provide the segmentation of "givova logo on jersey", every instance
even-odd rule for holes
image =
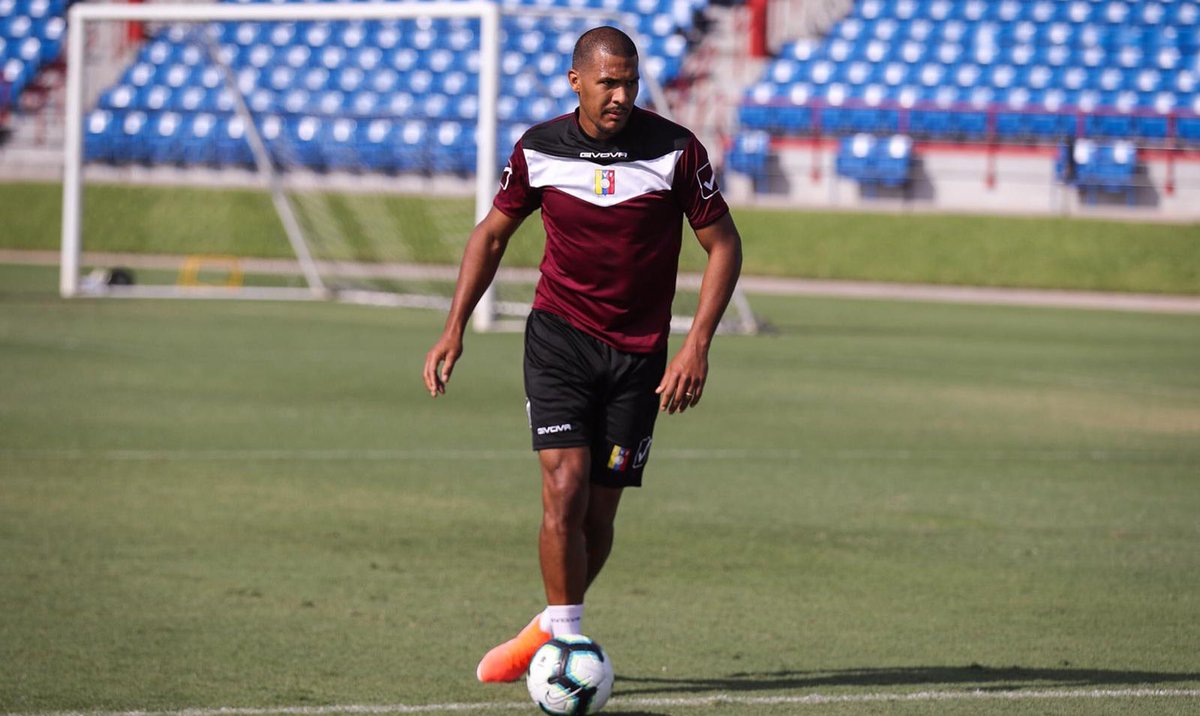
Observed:
[[[595,172],[595,194],[601,196],[606,196],[615,194],[615,170],[611,169],[597,169]]]

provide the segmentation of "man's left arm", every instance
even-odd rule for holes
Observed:
[[[682,412],[700,402],[708,373],[708,354],[711,342],[721,318],[731,298],[739,276],[742,262],[741,238],[730,214],[726,213],[720,219],[695,231],[698,240],[709,256],[703,276],[698,306],[694,320],[681,348],[668,365],[657,391],[660,397],[660,409],[669,413]]]

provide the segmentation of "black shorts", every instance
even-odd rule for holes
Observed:
[[[640,486],[652,443],[653,428],[659,409],[659,396],[655,393],[666,367],[666,351],[644,354],[623,352],[574,328],[563,317],[534,309],[525,325],[524,377],[533,450],[587,446],[591,451],[591,483],[615,487]]]

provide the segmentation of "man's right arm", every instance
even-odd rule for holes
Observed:
[[[493,207],[488,214],[473,230],[465,248],[450,311],[441,337],[427,354],[423,374],[425,384],[432,397],[444,393],[455,363],[462,354],[463,335],[470,315],[494,277],[510,238],[522,222],[524,218],[514,218]]]

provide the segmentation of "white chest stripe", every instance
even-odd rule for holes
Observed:
[[[603,165],[582,159],[564,158],[524,149],[530,184],[533,188],[553,187],[576,198],[598,206],[612,206],[651,192],[670,190],[673,182],[675,166],[683,150],[677,150],[654,159]],[[611,175],[598,176],[598,172],[611,172]]]

